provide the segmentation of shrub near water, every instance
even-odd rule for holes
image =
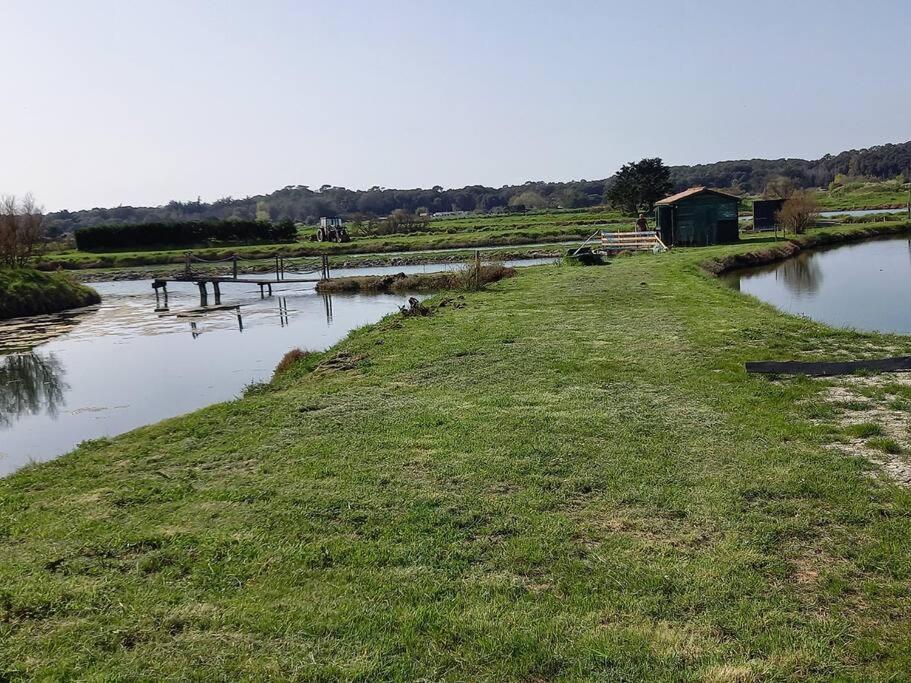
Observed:
[[[323,293],[334,293],[363,291],[382,292],[420,292],[449,290],[476,291],[488,284],[515,275],[516,269],[499,264],[479,265],[470,264],[454,271],[431,273],[423,273],[407,275],[403,273],[384,276],[361,276],[342,278],[335,278],[318,283],[317,290]]]
[[[297,235],[296,227],[291,220],[278,223],[244,220],[227,220],[223,221],[187,221],[183,222],[103,225],[80,229],[75,232],[76,245],[79,250],[118,249],[141,247],[201,245],[209,242],[232,243],[268,242],[294,242]]]

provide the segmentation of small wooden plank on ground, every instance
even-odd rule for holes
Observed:
[[[911,356],[902,356],[890,358],[850,361],[816,362],[786,361],[758,361],[745,363],[747,373],[756,374],[769,374],[823,376],[828,376],[852,374],[860,371],[871,372],[906,372],[911,371]]]

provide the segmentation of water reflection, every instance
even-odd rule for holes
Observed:
[[[805,295],[811,295],[817,292],[822,285],[823,277],[823,272],[814,254],[804,252],[783,262],[776,269],[777,274],[791,292],[798,296]]]
[[[42,412],[55,419],[59,412],[59,408],[64,402],[64,394],[68,387],[64,381],[65,370],[54,354],[44,356],[31,352],[8,355],[0,358],[0,427],[10,426],[14,420],[25,415],[35,415]]]
[[[206,318],[224,311],[233,311],[236,319],[238,333],[244,333],[244,317],[242,311],[242,305],[219,305],[212,307],[204,305],[197,308],[182,311],[172,312],[169,308],[160,306],[162,297],[167,304],[167,295],[161,296],[156,291],[156,301],[154,311],[162,318],[173,317],[179,319],[189,319],[189,328],[192,338],[197,338],[205,331],[200,322]],[[295,311],[289,304],[289,297],[266,295],[265,300],[273,299],[276,303],[279,327],[283,328],[291,325],[291,318]],[[332,295],[327,293],[318,295],[322,298],[324,316],[327,326],[333,323],[333,308]]]

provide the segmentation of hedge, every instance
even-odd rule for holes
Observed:
[[[106,249],[144,248],[172,246],[195,246],[214,243],[222,244],[267,242],[271,243],[296,241],[297,233],[294,223],[288,220],[277,223],[247,220],[153,222],[147,223],[103,225],[77,229],[75,235],[77,248],[86,251]]]

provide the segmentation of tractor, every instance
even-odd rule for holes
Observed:
[[[350,242],[350,237],[340,218],[336,217],[321,217],[319,226],[316,233],[316,240],[322,242],[333,241],[339,243]]]

